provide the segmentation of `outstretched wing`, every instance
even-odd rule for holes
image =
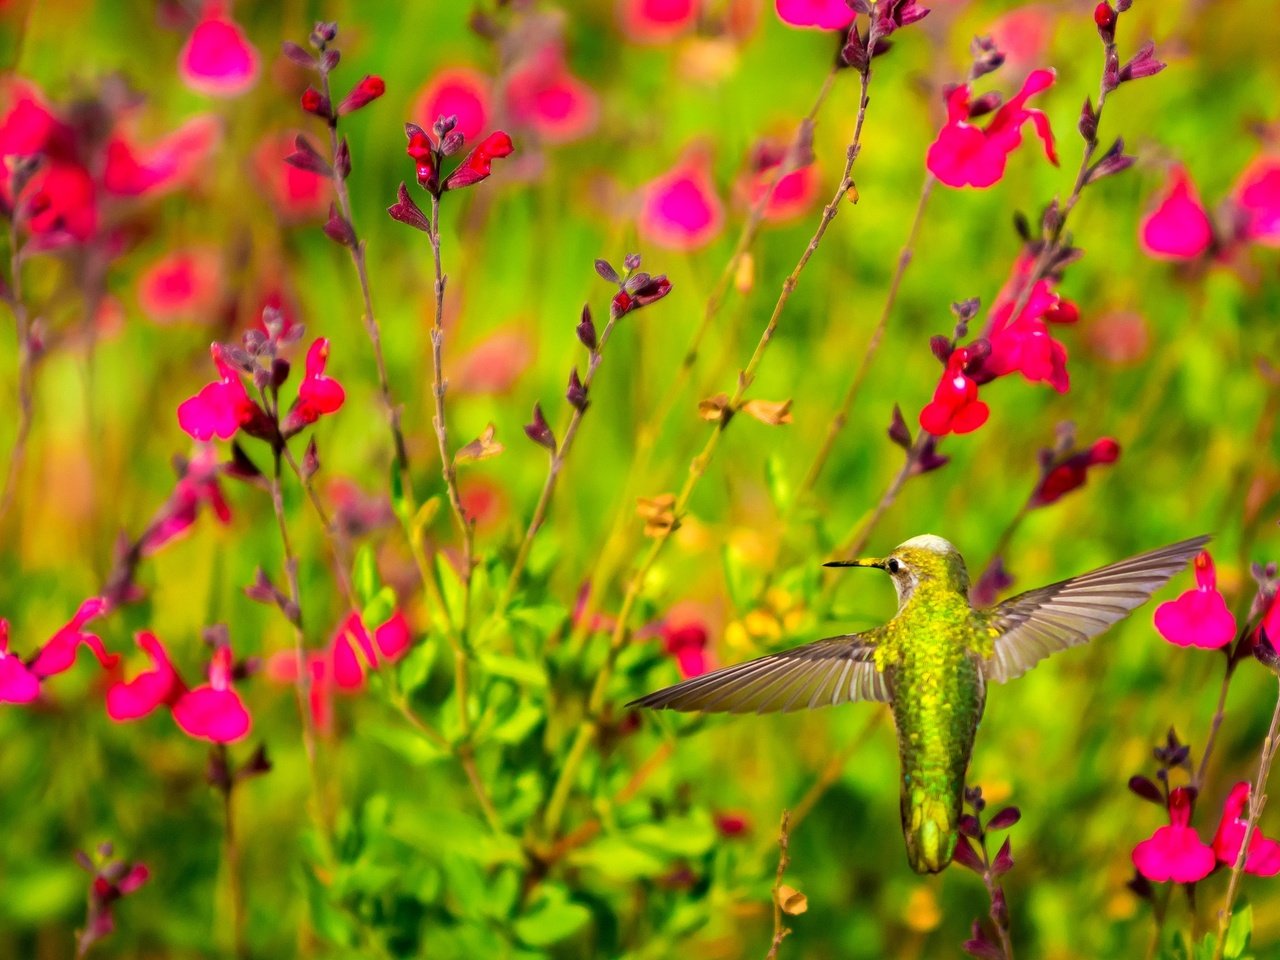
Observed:
[[[759,713],[786,711],[834,705],[856,700],[889,701],[889,694],[883,674],[875,667],[873,632],[831,637],[696,677],[633,701],[629,706],[708,712]]]
[[[1085,574],[1017,595],[985,611],[990,629],[996,634],[993,655],[983,663],[987,679],[1003,683],[1025,673],[1038,662],[1056,652],[1085,643],[1128,615],[1178,572],[1208,543],[1210,536],[1200,536],[1127,559]]]

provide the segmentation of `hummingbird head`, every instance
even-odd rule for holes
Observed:
[[[827,562],[824,567],[871,567],[885,570],[892,578],[898,597],[900,610],[916,594],[917,590],[959,592],[967,597],[970,583],[963,557],[955,547],[943,538],[928,533],[908,540],[893,550],[887,557]]]

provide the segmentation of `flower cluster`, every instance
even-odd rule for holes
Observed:
[[[91,875],[85,928],[77,933],[77,957],[85,957],[93,944],[112,933],[115,928],[113,906],[117,901],[141,888],[149,880],[150,872],[147,866],[140,862],[131,863],[121,859],[113,859],[114,847],[110,842],[99,845],[94,858],[82,851],[77,851],[76,860],[80,867]]]

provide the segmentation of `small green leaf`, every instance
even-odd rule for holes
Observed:
[[[364,600],[361,616],[366,629],[372,632],[391,618],[396,608],[396,596],[393,589],[388,586],[383,586],[372,595]]]
[[[434,638],[428,637],[412,646],[398,666],[398,677],[401,690],[409,696],[426,683],[430,675],[437,649],[437,644]]]
[[[1226,934],[1224,946],[1224,960],[1244,960],[1249,949],[1253,926],[1253,914],[1251,905],[1246,902],[1241,902],[1234,910]]]
[[[564,889],[558,886],[544,884],[539,890],[525,915],[515,921],[514,928],[517,935],[525,944],[535,947],[544,947],[563,941],[585,927],[591,921],[591,913],[585,906],[570,901]]]
[[[463,610],[465,603],[465,592],[463,583],[456,569],[443,554],[437,554],[436,561],[444,600],[449,612],[451,620],[455,623],[461,623],[463,619]]]
[[[766,459],[765,466],[766,485],[771,499],[776,509],[781,513],[788,509],[792,500],[793,492],[787,472],[787,464],[785,459],[775,451]]]
[[[524,686],[540,689],[545,689],[549,683],[545,668],[542,664],[488,650],[479,652],[477,659],[483,669],[491,675],[511,679]]]
[[[381,581],[377,566],[375,553],[371,545],[366,543],[359,548],[355,556],[353,573],[354,587],[359,601],[362,607],[368,605],[381,587]]]

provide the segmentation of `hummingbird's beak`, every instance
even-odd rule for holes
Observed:
[[[859,559],[840,561],[830,561],[823,564],[824,567],[859,567],[885,569],[885,560],[872,558],[866,559]]]

